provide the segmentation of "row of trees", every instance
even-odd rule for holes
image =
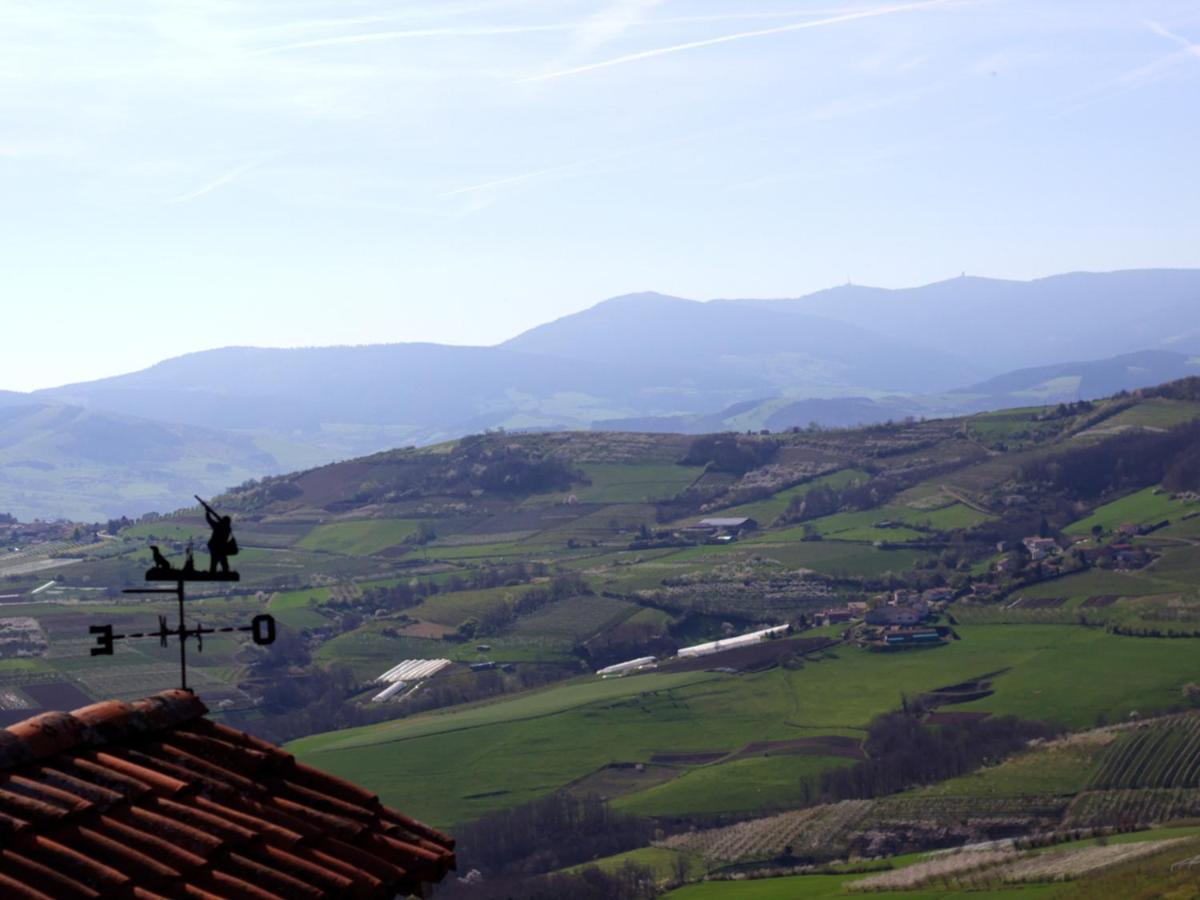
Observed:
[[[461,869],[477,868],[487,876],[542,873],[645,845],[655,837],[655,825],[651,820],[615,812],[596,794],[579,797],[558,792],[513,808],[491,813],[455,828]]]
[[[589,866],[572,873],[560,873],[532,877],[508,876],[496,878],[474,877],[455,879],[436,888],[433,895],[439,900],[549,900],[615,900],[649,900],[659,895],[656,876],[650,868],[629,862],[615,869],[603,870],[596,866]]]
[[[1091,501],[1113,492],[1137,489],[1160,483],[1169,491],[1200,490],[1200,419],[1177,426],[1164,432],[1134,431],[1121,434],[1100,442],[1074,445],[1052,456],[1039,457],[1026,464],[1021,471],[1021,481],[1052,491],[1060,492],[1074,500]]]
[[[996,762],[1020,750],[1032,739],[1053,737],[1061,730],[1045,723],[1025,721],[1009,716],[931,726],[924,721],[924,711],[919,703],[906,703],[904,709],[877,717],[870,725],[864,747],[868,758],[852,766],[824,773],[821,778],[822,793],[830,799],[864,799],[893,793],[912,786],[940,781],[965,773],[985,764]]]

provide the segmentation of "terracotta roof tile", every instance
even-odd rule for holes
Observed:
[[[205,718],[205,706],[189,692],[170,691],[132,703],[105,701],[68,713],[45,713],[0,730],[0,898],[188,897],[201,900],[327,897],[383,898],[420,890],[422,882],[437,881],[454,867],[453,839],[381,804],[372,792],[299,763],[278,747]]]

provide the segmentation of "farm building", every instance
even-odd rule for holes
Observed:
[[[695,536],[701,535],[713,539],[720,538],[735,539],[742,534],[757,530],[759,524],[753,518],[745,517],[712,517],[702,519],[698,522],[683,529],[685,533]]]
[[[781,625],[742,635],[692,646],[680,649],[676,655],[680,658],[686,658],[702,656],[749,645],[775,637],[782,636],[790,631],[791,625]]]
[[[300,763],[275,745],[208,719],[206,706],[191,692],[172,689],[132,703],[110,700],[66,712],[46,712],[0,730],[0,766],[6,787],[4,852],[0,857],[0,894],[6,897],[362,897],[427,896],[429,885],[441,880],[455,865],[454,839],[386,806],[368,790]]]
[[[923,611],[909,607],[895,606],[885,606],[868,611],[865,620],[868,625],[879,626],[906,625],[914,625],[920,622],[926,615]]]
[[[929,628],[900,628],[886,631],[882,636],[882,644],[886,647],[919,646],[934,646],[944,644],[946,639],[937,629]]]
[[[610,677],[619,676],[654,667],[656,666],[656,656],[647,656],[618,663],[598,670],[596,674],[602,677]]]
[[[852,610],[847,607],[840,608],[830,608],[817,613],[815,617],[817,621],[823,622],[826,625],[837,624],[847,622],[854,618],[855,614]]]

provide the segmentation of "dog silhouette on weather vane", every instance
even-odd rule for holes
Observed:
[[[221,515],[208,503],[196,496],[205,511],[205,519],[211,530],[211,535],[207,543],[210,559],[208,571],[198,570],[193,561],[191,543],[189,542],[186,561],[182,568],[175,568],[156,546],[150,546],[154,564],[146,573],[147,581],[236,581],[240,579],[239,573],[230,569],[229,557],[237,554],[239,550],[232,528],[232,518],[227,515]]]

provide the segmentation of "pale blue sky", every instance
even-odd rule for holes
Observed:
[[[650,289],[693,297],[793,296],[846,281],[903,287],[959,274],[1025,278],[1069,270],[1200,265],[1200,5],[1180,0],[988,0],[898,4],[825,0],[513,0],[386,2],[191,0],[0,0],[0,290],[5,316],[0,388],[27,389],[124,372],[182,352],[235,343],[277,346],[422,340],[489,344],[614,294]]]

